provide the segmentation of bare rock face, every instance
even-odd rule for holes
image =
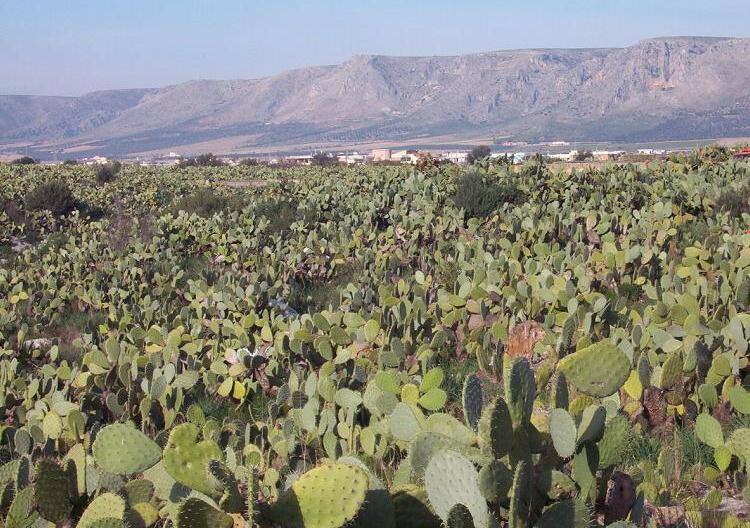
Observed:
[[[298,69],[258,80],[194,81],[159,89],[106,91],[74,97],[0,96],[0,144],[22,141],[47,142],[60,146],[99,142],[103,149],[137,152],[241,135],[247,146],[268,146],[313,141],[335,143],[412,139],[432,135],[490,135],[519,140],[658,140],[750,135],[750,39],[676,37],[645,40],[623,49],[544,49],[501,51],[449,57],[415,57],[357,56],[340,65]]]

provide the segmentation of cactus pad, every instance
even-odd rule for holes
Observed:
[[[470,512],[466,506],[460,503],[458,503],[450,510],[446,524],[448,528],[474,528],[473,518]]]
[[[124,424],[113,424],[103,428],[97,435],[92,447],[92,451],[95,461],[101,468],[110,473],[127,475],[144,471],[158,462],[162,454],[160,447],[143,433],[131,426]]]
[[[456,504],[460,503],[465,505],[471,513],[476,528],[487,528],[489,524],[489,513],[486,501],[479,488],[479,477],[473,464],[463,456],[453,451],[441,451],[432,456],[425,472],[425,485],[430,502],[436,513],[443,521],[447,522],[450,511]]]
[[[579,391],[594,397],[605,397],[615,393],[626,381],[630,373],[631,363],[627,356],[616,346],[607,340],[591,345],[561,359],[558,363],[558,368]]]
[[[519,528],[527,526],[528,522],[529,506],[532,477],[531,468],[529,463],[525,461],[520,461],[516,466],[511,491],[508,528]]]
[[[412,484],[407,484],[394,489],[391,496],[395,511],[396,526],[399,528],[442,528],[442,521],[431,510],[425,489]]]
[[[576,445],[576,425],[574,420],[566,410],[557,408],[552,410],[550,417],[550,432],[555,449],[559,456],[563,458],[569,458],[574,454]]]
[[[479,473],[479,487],[484,497],[491,502],[501,501],[506,498],[511,488],[513,479],[513,475],[501,460],[495,460],[484,466]]]
[[[175,427],[170,434],[163,456],[164,468],[176,481],[192,489],[208,495],[216,494],[216,490],[207,480],[207,467],[210,460],[222,460],[223,454],[218,444],[211,440],[197,441],[199,432],[197,426],[191,423],[185,423]]]
[[[464,416],[466,422],[471,428],[476,429],[482,413],[483,405],[483,393],[481,381],[477,375],[473,374],[469,374],[465,379],[462,394],[462,400]]]
[[[504,380],[505,398],[515,427],[529,423],[532,415],[534,400],[536,396],[536,389],[534,373],[529,362],[526,358],[507,358],[504,367]]]
[[[93,500],[88,506],[82,515],[77,526],[80,528],[90,528],[98,521],[106,519],[113,519],[124,520],[126,507],[126,503],[123,498],[112,493],[104,493]]]
[[[489,444],[492,454],[495,459],[503,458],[511,449],[513,444],[513,424],[508,406],[502,398],[497,398],[488,409],[489,416],[483,418],[483,422],[480,426],[480,432],[489,437]]]
[[[327,464],[315,468],[303,474],[277,502],[272,508],[271,515],[275,522],[289,528],[307,528],[311,527],[328,528],[339,528],[355,518],[362,507],[369,487],[368,476],[361,468],[346,464]]]
[[[65,521],[69,516],[71,509],[71,504],[69,498],[69,481],[65,472],[56,462],[46,459],[42,459],[36,464],[35,475],[34,498],[41,516],[48,521],[57,523]]]
[[[5,519],[5,528],[29,528],[35,524],[39,515],[34,508],[34,501],[31,488],[26,488],[17,492],[11,504]]]
[[[225,513],[217,509],[200,499],[191,497],[181,503],[177,511],[176,520],[176,528],[232,528],[234,525],[234,519]]]
[[[574,528],[589,528],[591,521],[591,514],[586,504],[578,500],[567,499],[567,500],[555,503],[545,508],[537,524],[537,528],[555,528],[559,527]]]

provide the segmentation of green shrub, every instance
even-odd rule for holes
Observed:
[[[18,158],[11,161],[11,164],[18,165],[32,165],[37,163],[37,161],[33,158],[28,156],[25,156]]]
[[[189,214],[196,214],[201,217],[208,218],[219,212],[227,209],[229,205],[229,201],[227,197],[217,194],[214,189],[208,187],[204,187],[198,189],[191,194],[183,197],[176,202],[174,206],[175,211],[183,211]]]
[[[99,184],[109,183],[115,180],[117,175],[121,168],[120,162],[116,161],[111,161],[97,167],[96,174],[96,179]]]
[[[740,218],[743,213],[750,213],[750,183],[738,190],[732,189],[723,190],[716,200],[716,210],[729,213],[732,216]]]
[[[57,216],[64,216],[79,208],[79,204],[73,195],[71,190],[65,182],[58,180],[54,180],[39,185],[28,193],[25,198],[25,203],[28,210],[37,211],[47,210]]]
[[[298,209],[287,200],[281,199],[270,199],[258,204],[255,209],[256,216],[263,216],[268,219],[270,223],[267,229],[267,233],[272,234],[279,234],[288,231],[292,223],[298,219]]]
[[[466,174],[460,179],[453,199],[456,207],[464,209],[466,218],[485,218],[491,215],[506,203],[519,203],[523,201],[524,195],[515,185],[508,183],[499,183],[486,181],[480,174],[471,172]]]
[[[491,148],[486,145],[481,145],[473,148],[467,157],[467,161],[469,164],[473,164],[477,161],[487,158],[491,155]]]

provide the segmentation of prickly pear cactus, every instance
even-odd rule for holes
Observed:
[[[35,471],[34,498],[39,512],[43,518],[51,522],[60,523],[68,519],[72,506],[69,499],[69,482],[66,473],[56,462],[48,459],[42,459],[37,463]]]
[[[208,464],[208,475],[217,489],[221,490],[221,497],[219,500],[219,505],[222,510],[227,513],[238,513],[242,512],[244,503],[243,498],[239,490],[237,481],[234,475],[223,463],[217,460],[211,460]]]
[[[17,492],[9,508],[5,521],[5,528],[29,528],[35,524],[39,516],[38,512],[35,509],[34,499],[31,488],[25,488]]]
[[[483,404],[483,393],[481,381],[477,375],[473,374],[469,374],[465,379],[462,394],[462,401],[465,420],[468,425],[474,429],[476,429],[482,414]]]
[[[511,492],[508,524],[509,528],[524,528],[529,526],[529,502],[530,498],[532,477],[530,464],[525,461],[521,461],[516,465]]]
[[[458,503],[450,510],[447,521],[446,522],[447,528],[474,528],[473,519],[471,513],[465,505]]]
[[[176,523],[176,528],[232,528],[234,525],[234,519],[229,515],[215,508],[201,499],[191,497],[182,502],[177,510]]]
[[[192,489],[208,495],[215,495],[217,491],[208,481],[207,474],[209,461],[223,459],[223,453],[216,442],[209,440],[197,441],[199,434],[198,428],[193,423],[184,423],[175,427],[170,434],[163,456],[164,469],[178,482]]]
[[[104,493],[92,501],[88,506],[81,517],[78,524],[78,528],[90,528],[97,522],[106,519],[117,519],[121,521],[125,519],[126,504],[125,500],[121,497],[112,493]]]
[[[101,468],[110,473],[125,475],[142,472],[151,467],[159,461],[162,455],[160,446],[140,431],[129,425],[123,424],[112,424],[101,429],[97,435],[92,447],[92,451],[95,461]]]
[[[567,500],[555,503],[545,508],[537,523],[537,528],[555,528],[559,527],[574,528],[589,528],[591,521],[591,514],[586,504],[578,500],[569,499]]]
[[[558,455],[563,458],[569,458],[574,454],[576,446],[577,427],[574,420],[566,410],[557,408],[552,410],[550,417],[550,432],[553,444]]]
[[[615,393],[625,382],[630,374],[631,364],[627,356],[616,346],[609,341],[604,341],[591,345],[561,359],[558,363],[558,368],[579,391],[594,397],[606,397]]]
[[[412,484],[411,483],[392,489],[391,496],[395,511],[396,526],[399,528],[442,528],[442,521],[435,515],[429,503],[426,490],[419,486]]]
[[[362,469],[348,464],[326,464],[308,471],[293,483],[291,487],[272,507],[271,514],[273,521],[289,528],[308,528],[312,526],[323,528],[340,528],[355,518],[363,506],[369,486],[368,476]]]
[[[504,380],[505,398],[515,427],[529,423],[531,418],[536,393],[535,376],[529,362],[526,358],[513,358],[507,357],[504,366]]]
[[[480,436],[480,443],[488,446],[490,451],[495,459],[499,459],[506,455],[511,450],[513,443],[513,424],[509,410],[505,400],[501,398],[497,398],[486,410],[484,414],[479,428]]]
[[[453,451],[446,450],[436,453],[431,459],[425,472],[425,484],[429,500],[435,512],[446,523],[451,510],[458,503],[464,504],[471,513],[474,524],[477,528],[489,528],[489,514],[487,503],[480,490],[478,474],[473,464],[463,456]]]

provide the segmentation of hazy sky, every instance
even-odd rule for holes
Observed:
[[[98,89],[161,86],[198,78],[221,79],[262,77],[293,67],[338,63],[357,53],[404,55],[454,54],[512,48],[626,46],[646,37],[676,35],[750,36],[748,0],[467,0],[462,2],[442,0],[274,0],[0,0],[0,93],[75,95]]]

